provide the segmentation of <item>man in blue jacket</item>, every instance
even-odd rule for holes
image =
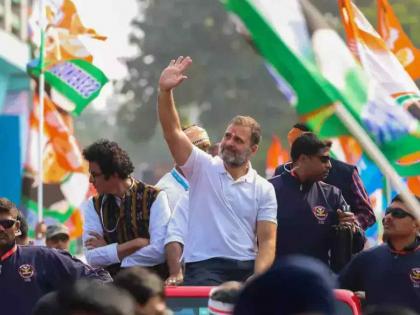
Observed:
[[[97,279],[103,282],[110,282],[112,280],[109,274],[103,270],[99,269],[95,270],[89,266],[74,258],[71,255],[64,251],[37,246],[24,246],[16,245],[16,238],[20,233],[20,225],[17,219],[18,211],[14,204],[5,198],[0,198],[0,302],[2,314],[10,314],[29,315],[38,299],[46,293],[53,291],[78,279],[83,278]]]
[[[343,197],[341,192],[337,187],[327,184],[322,181],[328,176],[331,166],[329,154],[331,142],[319,140],[315,134],[307,132],[303,134],[294,141],[291,148],[291,155],[292,161],[290,170],[285,171],[281,175],[273,177],[270,181],[273,185],[276,193],[278,208],[277,214],[278,222],[276,254],[276,259],[280,260],[285,256],[293,254],[305,255],[317,258],[329,266],[330,258],[329,253],[331,245],[332,226],[338,224],[350,226],[354,232],[354,250],[358,251],[363,247],[364,241],[363,232],[357,224],[354,213],[343,211],[347,204]]]
[[[373,225],[376,221],[375,215],[373,210],[367,193],[356,167],[355,166],[330,157],[331,167],[327,177],[323,179],[323,181],[340,189],[344,198],[354,214],[360,227],[364,230]],[[296,123],[289,132],[287,137],[290,147],[295,139],[306,132],[310,132],[307,126],[301,123]],[[275,171],[275,175],[280,175],[285,171],[290,168],[291,163],[286,163],[277,167]]]
[[[356,255],[340,274],[339,279],[341,287],[349,290],[365,292],[367,305],[390,305],[410,308],[418,313],[420,312],[420,222],[408,208],[398,194],[386,210],[383,220],[384,232],[384,244],[375,247]]]

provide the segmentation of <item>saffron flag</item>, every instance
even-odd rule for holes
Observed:
[[[379,33],[384,40],[387,46],[395,55],[414,81],[420,78],[420,50],[415,47],[403,29],[391,6],[387,0],[377,0],[378,10],[378,26],[377,28]]]
[[[281,142],[281,141],[276,135],[272,135],[272,140],[270,146],[267,151],[266,162],[266,177],[269,178],[273,176],[275,171],[276,167],[287,162],[289,160],[289,156],[288,151],[283,148]]]
[[[50,224],[57,222],[68,224],[73,237],[80,237],[81,223],[78,207],[87,197],[89,186],[89,178],[87,174],[87,166],[84,161],[72,129],[72,117],[60,110],[46,97],[44,101],[44,113],[45,121],[43,142],[42,146],[45,153],[43,157],[44,213],[45,221]],[[38,115],[38,97],[35,96],[34,107],[30,115],[28,145],[27,155],[24,167],[23,190],[23,204],[28,211],[28,220],[31,226],[35,226],[37,209],[37,190],[38,184],[37,180],[38,168],[38,147],[37,143],[39,122]]]
[[[109,81],[102,71],[90,63],[83,60],[69,60],[56,63],[46,68],[45,73],[45,82],[51,86],[51,98],[55,103],[59,103],[61,108],[72,113],[74,115],[78,116],[88,104],[92,102],[99,94],[101,89]],[[39,67],[36,59],[28,65],[28,72],[35,77],[39,77]]]
[[[99,40],[106,40],[105,36],[98,35],[94,29],[84,27],[74,4],[71,0],[48,0],[46,3],[47,26],[45,34],[46,40],[45,51],[46,49],[46,64],[49,65],[63,60],[82,59],[89,62],[93,62],[93,57],[80,39],[81,36],[88,37]],[[40,31],[39,1],[34,1],[32,6],[29,20],[30,32],[30,37],[35,46],[40,47]]]
[[[397,160],[407,155],[420,150],[419,131],[419,122],[403,108],[395,104],[392,98],[369,76],[359,66],[342,40],[325,22],[322,17],[308,1],[246,0],[224,0],[225,5],[241,19],[258,51],[266,60],[286,81],[297,97],[295,107],[298,114],[319,136],[331,138],[350,134],[335,114],[335,103],[341,103],[368,133],[395,168],[402,176],[420,174],[420,162],[413,165],[396,165]]]

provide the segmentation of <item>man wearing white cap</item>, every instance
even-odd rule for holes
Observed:
[[[178,201],[183,194],[188,191],[189,184],[183,173],[181,169],[178,165],[175,165],[173,169],[162,177],[155,186],[166,192],[170,209],[172,213]],[[192,143],[200,149],[206,152],[211,144],[206,130],[196,125],[192,125],[182,129]]]

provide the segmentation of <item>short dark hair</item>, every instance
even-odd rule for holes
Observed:
[[[297,138],[293,143],[291,149],[291,157],[293,162],[297,161],[298,158],[303,154],[311,156],[318,154],[322,150],[331,147],[331,141],[323,141],[318,138],[315,134],[310,132],[306,132]]]
[[[293,128],[295,128],[305,132],[311,132],[311,131],[306,124],[302,123],[297,123],[293,125]]]
[[[16,206],[13,202],[6,198],[2,197],[1,199],[0,197],[0,213],[4,213],[12,215],[13,218],[17,219],[19,212]]]
[[[230,121],[229,125],[236,125],[240,126],[249,127],[251,130],[251,145],[259,144],[261,140],[262,136],[261,135],[261,127],[260,125],[253,117],[249,116],[245,116],[237,115]]]
[[[48,315],[52,314],[69,315],[79,312],[86,314],[119,315],[135,315],[135,307],[134,300],[126,292],[111,285],[107,285],[95,281],[82,279],[69,286],[64,287],[57,291],[49,293],[38,301],[34,309],[33,315]]]
[[[117,173],[121,179],[125,179],[134,171],[134,167],[126,151],[123,150],[116,142],[105,139],[100,139],[89,146],[83,150],[83,154],[84,158],[88,161],[97,163],[100,167],[106,179],[108,179],[112,174]]]
[[[152,298],[157,296],[163,299],[165,298],[164,291],[164,285],[162,280],[155,274],[143,268],[139,267],[132,267],[123,270],[118,273],[114,280],[114,285],[129,292],[140,305],[144,305]]]
[[[405,201],[403,199],[401,194],[397,194],[391,201],[391,203],[396,202],[394,201],[400,202],[405,204]],[[418,196],[414,195],[414,197],[418,200],[416,201],[420,202],[420,196]]]

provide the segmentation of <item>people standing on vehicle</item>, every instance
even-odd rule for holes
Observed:
[[[102,285],[94,281],[87,281],[81,280],[69,286],[64,287],[58,291],[52,292],[41,298],[35,307],[33,315],[138,315],[135,311],[135,302],[128,292],[119,289],[112,285]]]
[[[383,220],[384,232],[383,236],[384,244],[375,247],[362,252],[356,256],[352,260],[342,271],[339,276],[339,283],[342,288],[354,291],[365,291],[366,305],[391,305],[408,307],[420,314],[420,222],[405,204],[401,197],[397,195],[386,210]]]
[[[275,189],[278,206],[277,216],[278,220],[276,259],[280,260],[288,255],[295,254],[305,255],[317,258],[329,266],[330,260],[329,254],[332,242],[331,238],[333,225],[349,225],[354,231],[354,242],[356,252],[362,249],[364,244],[364,238],[363,231],[358,227],[354,213],[342,211],[347,205],[340,190],[336,187],[325,183],[321,180],[327,177],[331,167],[329,152],[331,146],[331,142],[319,140],[313,133],[304,133],[293,142],[291,149],[292,167],[283,173],[270,179]]]
[[[99,140],[86,148],[83,152],[84,157],[89,163],[90,181],[99,193],[88,200],[81,206],[85,218],[83,230],[83,239],[86,258],[91,265],[107,267],[114,276],[121,268],[133,266],[143,266],[155,271],[165,280],[168,276],[168,269],[165,262],[164,247],[167,226],[170,216],[170,210],[165,192],[144,183],[131,176],[134,167],[127,153],[115,142],[107,140]]]
[[[375,215],[367,193],[356,166],[346,163],[330,157],[331,167],[327,177],[322,180],[326,183],[332,185],[340,189],[344,198],[352,211],[355,215],[359,226],[364,230],[376,223]],[[301,135],[306,132],[310,132],[306,125],[297,122],[289,132],[287,138],[288,138],[289,146],[291,147],[294,141]],[[280,175],[287,170],[289,172],[292,162],[289,162],[278,166],[275,171],[275,175]]]
[[[240,116],[233,118],[227,128],[220,145],[220,157],[213,157],[193,146],[186,135],[182,131],[173,96],[173,89],[186,79],[185,72],[192,62],[191,58],[180,57],[172,62],[162,72],[159,83],[158,112],[164,136],[176,164],[180,166],[190,184],[189,199],[189,222],[184,254],[186,264],[185,285],[215,285],[231,280],[242,281],[254,273],[260,273],[270,267],[274,258],[276,226],[276,202],[273,187],[252,169],[250,158],[257,152],[261,133],[259,124],[252,117]]]
[[[5,198],[0,198],[0,304],[2,305],[1,314],[12,314],[27,315],[31,314],[33,307],[40,297],[49,292],[58,289],[65,284],[69,284],[81,278],[96,279],[105,282],[113,281],[109,274],[103,270],[98,269],[94,269],[71,256],[68,252],[39,246],[26,246],[16,245],[16,238],[20,233],[20,223],[17,219],[18,211],[16,207],[12,202]]]

